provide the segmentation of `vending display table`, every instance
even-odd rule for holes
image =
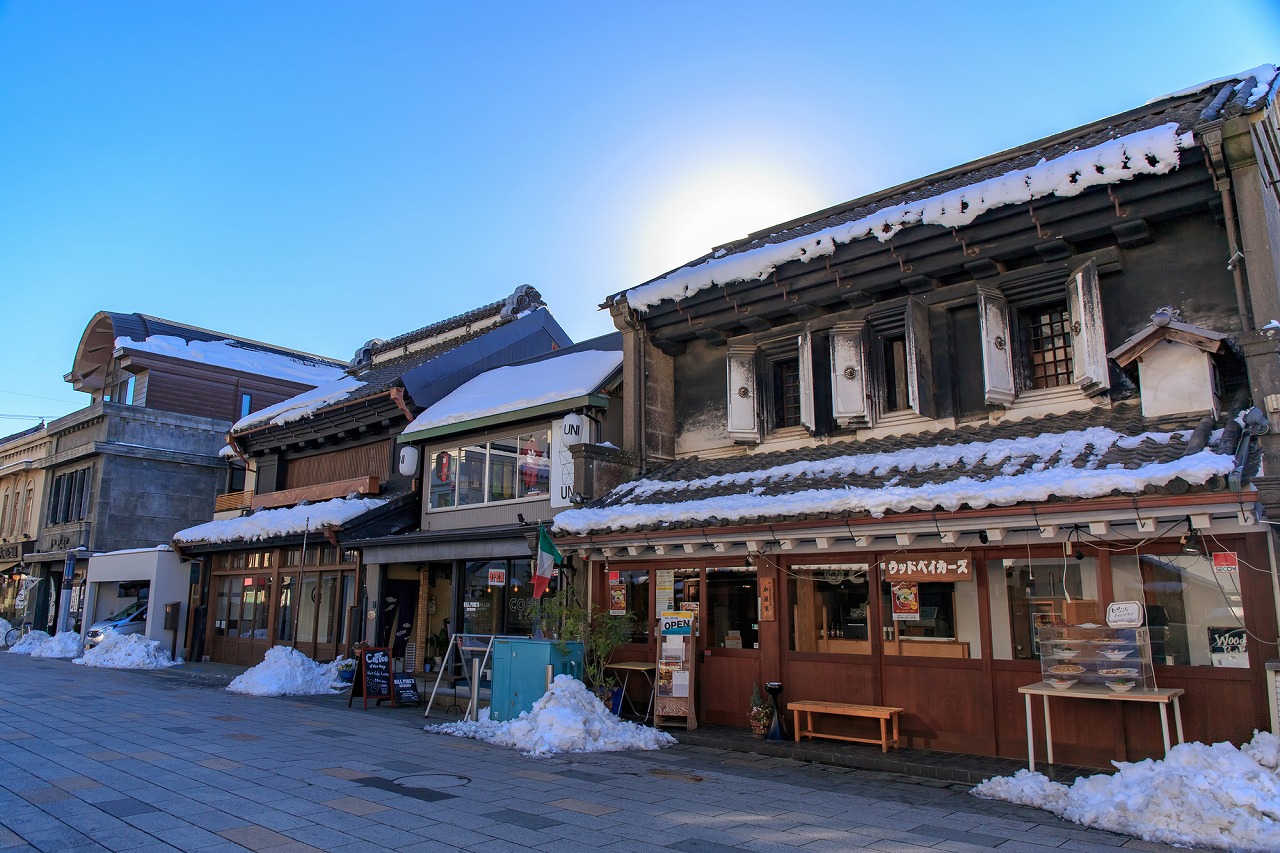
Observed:
[[[1179,698],[1185,691],[1181,689],[1133,689],[1126,692],[1116,692],[1104,686],[1076,685],[1063,689],[1043,681],[1020,687],[1018,691],[1025,696],[1025,705],[1028,759],[1028,769],[1034,771],[1034,746],[1032,722],[1032,695],[1042,696],[1046,743],[1047,763],[1054,764],[1052,733],[1049,709],[1049,697],[1072,699],[1088,699],[1108,701],[1154,703],[1159,707],[1164,747],[1166,754],[1171,747],[1168,717],[1168,707],[1172,703],[1178,743],[1184,743],[1183,728],[1180,711]]]

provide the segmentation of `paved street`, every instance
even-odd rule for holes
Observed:
[[[0,851],[295,851],[328,850],[611,851],[664,849],[702,853],[731,850],[888,851],[1064,850],[1171,849],[1061,822],[1046,812],[971,798],[962,786],[687,746],[656,752],[531,758],[485,744],[423,733],[420,709],[348,709],[345,697],[273,699],[242,696],[168,675],[100,670],[0,653]]]

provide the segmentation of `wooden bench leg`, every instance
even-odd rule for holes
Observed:
[[[801,739],[800,730],[800,710],[793,710],[794,726],[794,741],[798,743]]]
[[[898,713],[893,713],[893,744],[895,749],[900,747],[899,736],[899,726]]]
[[[887,720],[881,716],[879,723],[880,723],[880,728],[882,753],[887,753],[888,749],[887,734]]]

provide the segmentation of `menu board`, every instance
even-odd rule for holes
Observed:
[[[697,727],[693,693],[694,681],[694,642],[697,613],[693,610],[662,611],[658,621],[659,641],[655,690],[654,725],[682,725],[691,730]]]
[[[391,649],[384,647],[366,647],[361,649],[357,655],[357,669],[354,677],[352,691],[348,706],[350,707],[355,697],[363,697],[365,710],[370,699],[375,700],[375,706],[384,700],[389,700],[394,708],[396,704],[396,699],[391,671]]]

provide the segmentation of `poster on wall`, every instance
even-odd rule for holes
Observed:
[[[914,582],[893,582],[891,586],[891,593],[892,617],[894,621],[918,621],[920,617],[920,604],[918,590],[918,584]]]
[[[618,572],[609,572],[609,615],[625,615],[627,611],[627,592],[625,583]]]
[[[674,570],[657,570],[655,574],[655,608],[657,612],[669,611],[674,609]]]

